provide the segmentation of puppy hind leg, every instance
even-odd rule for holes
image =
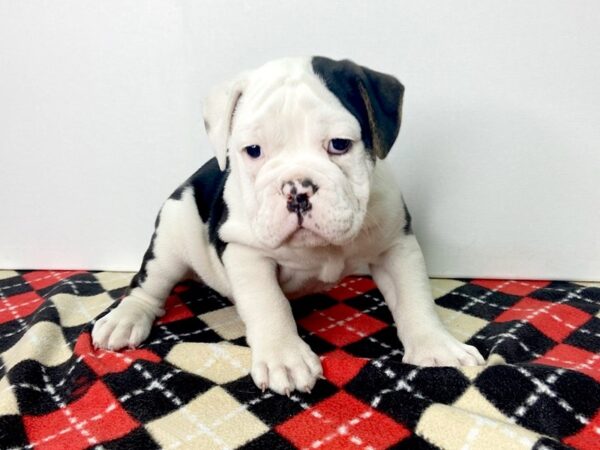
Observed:
[[[166,231],[168,223],[161,223],[161,217],[166,215],[164,208],[156,222],[155,231],[139,272],[132,279],[128,294],[120,301],[118,306],[95,323],[92,332],[92,338],[94,346],[112,350],[116,350],[126,347],[134,348],[148,337],[155,318],[164,314],[164,304],[172,288],[186,273],[188,267],[172,249],[173,245],[173,240]]]

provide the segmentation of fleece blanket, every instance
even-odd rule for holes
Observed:
[[[293,393],[289,398],[255,388],[248,374],[251,355],[244,338],[244,327],[231,303],[200,283],[187,281],[176,286],[168,300],[166,315],[157,322],[148,340],[139,349],[116,352],[94,349],[89,338],[92,324],[122,297],[133,274],[79,271],[0,271],[0,448],[34,449],[353,449],[600,449],[600,287],[581,283],[537,281],[483,280],[431,280],[439,314],[454,336],[477,347],[489,362],[483,367],[435,368],[417,367],[401,363],[403,351],[382,296],[369,277],[349,277],[330,291],[292,301],[300,334],[322,358],[325,376],[309,394]]]

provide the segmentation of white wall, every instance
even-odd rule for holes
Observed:
[[[600,279],[600,103],[600,4],[593,1],[409,1],[315,0],[209,1],[25,0],[0,4],[0,268],[85,268],[131,270],[138,266],[150,236],[155,213],[168,193],[210,156],[200,114],[202,98],[212,84],[277,56],[314,54],[342,57],[397,75],[407,87],[403,129],[391,157],[410,207],[432,276]]]

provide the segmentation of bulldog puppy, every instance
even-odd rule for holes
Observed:
[[[345,60],[337,61],[322,57],[281,59],[242,74],[211,92],[205,104],[204,115],[207,133],[216,154],[169,197],[157,217],[155,231],[139,272],[132,280],[129,293],[114,310],[96,322],[92,332],[94,345],[112,350],[139,345],[148,335],[155,318],[164,314],[163,305],[173,286],[191,270],[207,285],[233,301],[246,328],[247,341],[252,351],[251,376],[258,387],[288,394],[295,389],[309,392],[323,372],[319,358],[298,335],[288,298],[322,290],[367,265],[393,315],[404,350],[403,363],[431,366],[477,365],[485,362],[476,348],[459,342],[445,330],[436,314],[422,253],[411,228],[411,218],[400,191],[383,162],[399,132],[404,88],[397,79]]]

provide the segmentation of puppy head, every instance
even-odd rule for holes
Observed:
[[[222,171],[229,162],[232,175],[238,179],[243,197],[240,202],[258,240],[267,247],[274,248],[287,244],[294,247],[334,245],[343,245],[356,237],[362,227],[370,194],[371,176],[377,158],[385,158],[399,133],[404,88],[394,77],[365,68],[347,60],[337,61],[321,57],[291,58],[270,62],[255,70],[241,74],[233,80],[214,89],[205,103],[204,115],[207,131]]]

